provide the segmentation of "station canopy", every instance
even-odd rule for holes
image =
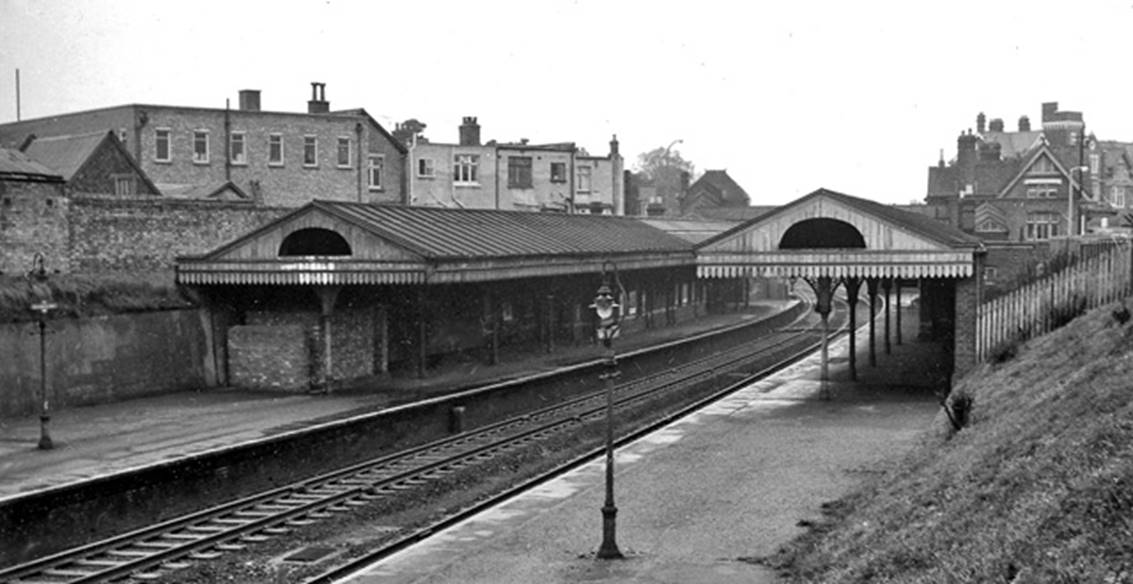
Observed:
[[[976,255],[985,252],[978,239],[931,217],[825,189],[819,189],[791,203],[784,205],[697,244],[697,273],[700,278],[727,278],[748,276],[906,278],[967,277],[973,275]]]
[[[232,242],[204,255],[176,258],[177,282],[195,285],[324,285],[433,284],[490,281],[599,272],[605,260],[613,260],[621,270],[695,266],[693,243],[628,217],[489,210],[472,210],[322,201],[314,201]]]

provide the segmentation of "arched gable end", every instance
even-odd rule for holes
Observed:
[[[708,252],[773,252],[783,249],[805,249],[800,241],[816,238],[823,226],[834,226],[842,235],[824,234],[822,238],[829,237],[829,241],[810,243],[812,249],[830,249],[840,247],[848,249],[926,251],[948,249],[948,246],[923,236],[899,224],[829,197],[811,196],[784,207],[743,228],[704,245],[701,249]]]
[[[338,233],[329,229],[313,227],[296,230],[286,236],[280,244],[278,255],[282,257],[295,256],[351,256],[352,252],[350,245],[344,237]]]
[[[866,244],[863,236],[853,225],[841,220],[825,218],[804,219],[790,226],[779,241],[778,249],[828,249],[832,248],[851,249],[865,248]]]

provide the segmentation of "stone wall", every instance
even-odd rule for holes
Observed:
[[[216,386],[217,360],[211,349],[211,331],[207,311],[194,309],[47,321],[45,341],[47,391],[53,409],[109,402],[135,397]],[[38,410],[40,390],[40,349],[37,323],[0,324],[0,397],[0,417],[30,414]]]
[[[270,222],[286,213],[290,209],[258,207],[240,203],[139,199],[120,200],[114,199],[76,197],[71,200],[69,218],[69,266],[76,271],[111,270],[170,270],[176,256],[204,253]]]
[[[8,181],[0,181],[0,274],[24,274],[32,268],[32,259],[37,252],[44,254],[47,269],[65,271],[69,270],[68,235],[67,225],[70,201],[64,194],[63,183]]]
[[[325,363],[324,340],[319,327],[319,312],[313,311],[249,311],[246,316],[247,326],[234,326],[229,329],[229,364],[233,385],[270,389],[305,389],[321,378]],[[375,371],[377,328],[374,308],[339,308],[330,316],[333,380],[346,380],[372,375]]]
[[[310,385],[311,373],[310,350],[307,332],[304,326],[299,324],[278,324],[274,325],[238,325],[228,329],[228,349],[230,384],[234,386],[299,391],[306,390]]]

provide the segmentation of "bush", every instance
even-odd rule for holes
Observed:
[[[33,303],[46,299],[57,304],[58,308],[51,313],[53,317],[78,317],[153,310],[164,310],[190,307],[194,304],[187,294],[174,283],[172,273],[160,272],[148,273],[140,272],[127,274],[113,273],[100,274],[90,273],[50,274],[41,285],[21,276],[0,276],[0,322],[21,322],[35,320],[36,314],[29,308]]]

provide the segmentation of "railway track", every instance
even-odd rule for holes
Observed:
[[[177,518],[0,571],[0,582],[19,584],[48,584],[159,580],[167,572],[212,559],[330,517],[410,491],[455,472],[523,448],[558,433],[569,432],[605,416],[605,392],[598,391],[446,438]],[[814,317],[806,312],[795,323],[758,339],[617,386],[614,392],[616,409],[622,410],[708,382],[720,375],[755,366],[763,375],[812,350],[820,336],[820,327],[803,325]],[[369,561],[406,545],[481,507],[477,505],[426,528],[406,535],[350,564]],[[333,574],[315,580],[319,582],[333,582]],[[733,390],[713,393],[712,400]]]

